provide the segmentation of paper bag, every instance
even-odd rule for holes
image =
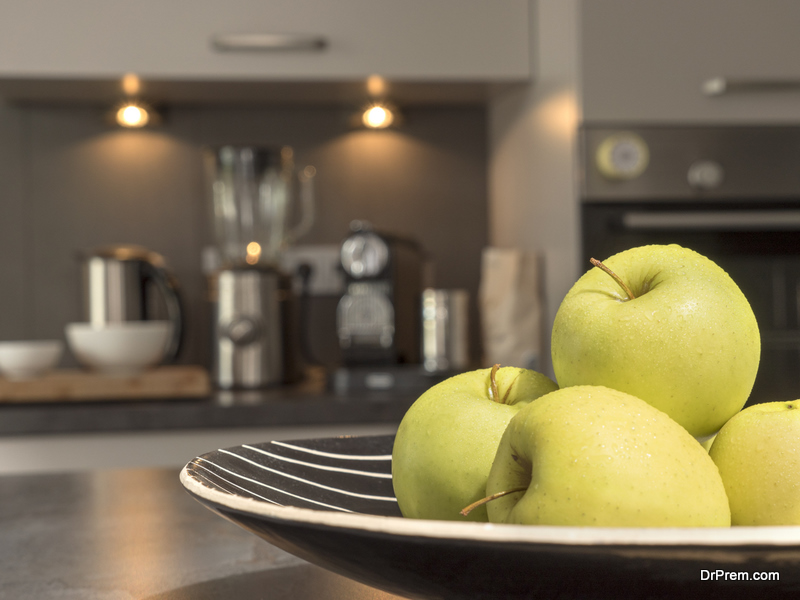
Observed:
[[[541,288],[541,261],[537,254],[517,249],[508,249],[489,247],[484,250],[482,257],[479,302],[482,335],[483,361],[486,367],[496,364],[542,370],[542,336],[543,296]]]

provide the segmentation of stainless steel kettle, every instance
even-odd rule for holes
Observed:
[[[91,250],[80,255],[81,263],[84,319],[97,327],[116,322],[149,320],[157,318],[152,312],[155,304],[152,290],[156,290],[162,299],[167,319],[173,323],[173,336],[165,353],[164,363],[173,362],[180,349],[184,328],[184,311],[177,281],[160,254],[137,245],[112,245]]]

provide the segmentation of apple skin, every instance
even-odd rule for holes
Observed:
[[[555,391],[526,406],[514,416],[502,438],[487,484],[487,495],[522,487],[526,489],[486,503],[491,522],[539,525],[627,527],[729,527],[730,512],[723,484],[715,465],[703,447],[683,428],[662,412],[632,395],[599,386],[576,386]]]
[[[751,405],[736,415],[723,426],[712,445],[709,453],[719,469],[729,499],[733,525],[800,525],[800,399],[787,402],[773,402]]]
[[[495,379],[501,402],[492,400],[491,381],[492,369],[482,369],[456,375],[430,388],[413,403],[400,423],[393,447],[392,460],[393,485],[401,512],[405,517],[427,519],[488,521],[485,508],[475,510],[466,518],[460,514],[460,510],[483,497],[489,472],[501,437],[509,421],[521,408],[540,396],[557,389],[556,384],[546,376],[534,371],[513,367],[503,367],[496,371]]]
[[[601,385],[629,393],[665,412],[699,439],[713,434],[745,405],[756,377],[760,356],[760,337],[757,322],[747,299],[726,272],[711,260],[691,250],[675,245],[634,247],[604,261],[632,290],[636,297],[631,301],[617,282],[600,268],[592,268],[579,279],[565,297],[555,317],[551,344],[553,369],[560,388],[578,385]]]

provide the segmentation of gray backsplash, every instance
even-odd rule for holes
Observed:
[[[352,219],[367,219],[379,228],[418,239],[435,262],[435,286],[468,288],[475,312],[481,251],[488,241],[486,116],[483,107],[418,107],[407,111],[401,128],[394,131],[362,131],[350,127],[351,111],[329,107],[253,108],[186,107],[169,110],[160,126],[144,131],[126,131],[110,126],[101,107],[0,106],[0,339],[61,338],[66,322],[81,320],[78,251],[114,242],[139,244],[163,254],[181,283],[189,322],[180,362],[208,364],[210,336],[205,282],[201,267],[201,249],[210,243],[200,149],[204,144],[239,143],[291,145],[299,164],[313,164],[317,169],[317,222],[301,244],[340,244]],[[473,349],[478,345],[477,316],[473,313]],[[324,298],[318,308],[324,312],[336,303]]]

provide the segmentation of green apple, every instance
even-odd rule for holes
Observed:
[[[600,265],[584,274],[567,294],[557,312],[552,333],[552,363],[558,386],[601,385],[629,393],[665,412],[698,438],[711,435],[744,406],[752,389],[760,358],[760,336],[755,316],[745,296],[726,272],[711,260],[691,250],[675,245],[650,245],[631,249],[613,256]]]
[[[730,526],[730,512],[723,484],[715,464],[696,439],[664,413],[634,396],[600,386],[578,386],[559,390],[541,397],[518,412],[510,422],[502,438],[487,483],[487,496],[500,496],[486,504],[490,522],[503,523],[579,526],[634,527],[677,527]]]
[[[406,517],[426,519],[463,520],[459,510],[484,496],[487,477],[501,437],[509,421],[521,408],[540,396],[558,388],[554,382],[538,372],[514,367],[495,367],[456,375],[430,388],[417,399],[405,414],[398,428],[392,452],[392,475],[395,494],[402,514]],[[487,521],[486,508],[472,512],[469,520]]]
[[[710,448],[710,456],[717,465],[729,498],[733,525],[800,525],[800,399],[786,402],[773,402],[751,405],[736,415],[723,426]]]

